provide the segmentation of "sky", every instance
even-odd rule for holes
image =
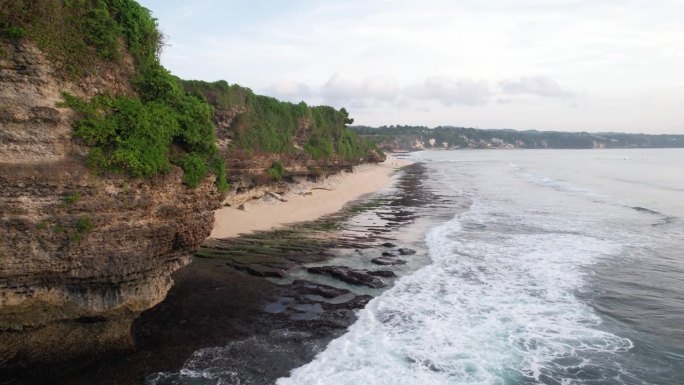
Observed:
[[[684,134],[684,0],[343,0],[138,0],[157,18],[166,42],[160,61],[174,74],[186,79],[223,80],[251,88],[255,92],[289,101],[345,107],[358,125],[447,125],[471,127],[603,132],[634,132]]]

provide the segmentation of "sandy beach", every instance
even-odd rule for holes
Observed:
[[[246,211],[231,207],[224,207],[215,211],[215,224],[210,238],[228,238],[252,232],[274,229],[292,223],[313,220],[322,216],[339,211],[344,205],[365,195],[382,189],[391,185],[393,171],[411,163],[405,160],[397,159],[388,154],[387,160],[381,164],[373,165],[366,164],[355,167],[353,173],[344,172],[317,183],[309,183],[294,187],[291,191],[284,195],[286,202],[265,202],[261,200],[248,201]]]

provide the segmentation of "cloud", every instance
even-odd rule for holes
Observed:
[[[358,81],[335,73],[321,87],[313,87],[302,83],[292,82],[280,82],[274,83],[265,90],[266,94],[292,101],[304,100],[321,102],[339,107],[345,106],[359,109],[377,107],[383,105],[390,105],[396,108],[406,108],[416,101],[436,101],[446,106],[463,105],[473,106],[486,104],[492,95],[488,82],[483,80],[471,80],[467,79],[455,80],[445,76],[435,76],[427,77],[423,82],[406,86],[399,85],[394,80],[381,76],[373,77]]]
[[[392,101],[397,99],[400,91],[398,86],[394,81],[380,77],[365,80],[363,87],[363,91],[367,93],[371,98],[382,101]]]
[[[400,87],[393,81],[383,77],[374,77],[361,81],[357,81],[335,74],[320,88],[320,94],[324,101],[336,105],[344,105],[367,106],[375,102],[391,102],[397,99],[400,93]]]
[[[482,80],[471,80],[467,79],[457,80],[452,79],[446,76],[434,76],[426,78],[423,83],[417,86],[409,87],[409,93],[414,95],[407,96],[422,99],[433,99],[439,101],[446,106],[459,105],[479,105],[486,104],[492,94],[486,81]]]
[[[314,91],[307,85],[302,83],[287,81],[280,81],[274,83],[264,91],[265,94],[290,101],[296,102],[310,98],[315,95]]]
[[[286,100],[353,108],[358,124],[385,124],[389,118],[395,123],[446,124],[567,130],[618,130],[684,133],[684,126],[679,118],[684,92],[683,59],[684,33],[680,21],[684,6],[683,0],[648,1],[530,0],[461,0],[300,1],[295,8],[290,2],[247,2],[200,0],[189,7],[187,0],[139,0],[152,11],[170,40],[162,55],[163,64],[179,77],[209,80],[225,79]],[[574,102],[580,103],[581,114],[571,107]],[[632,108],[646,102],[652,108]],[[337,70],[345,77],[330,78]],[[278,79],[295,82],[271,84]],[[453,108],[472,104],[478,108]],[[426,106],[431,113],[416,112]],[[438,73],[449,77],[429,77]],[[228,14],[232,22],[224,23]]]
[[[360,84],[350,79],[344,78],[337,74],[335,74],[320,88],[320,93],[325,101],[331,103],[335,104],[349,102],[354,99],[362,98],[361,86]]]
[[[509,94],[530,94],[544,97],[559,98],[567,98],[575,96],[575,93],[562,88],[557,82],[550,78],[541,76],[537,76],[535,77],[522,77],[518,80],[502,80],[499,84],[503,92]]]

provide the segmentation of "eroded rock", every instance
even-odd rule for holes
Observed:
[[[262,277],[283,278],[286,274],[285,270],[279,268],[261,265],[259,264],[250,264],[230,263],[226,263],[230,266],[239,271],[244,272],[253,276]]]
[[[328,275],[336,278],[348,283],[356,285],[364,285],[373,288],[381,288],[387,286],[381,280],[375,277],[365,270],[359,270],[343,266],[322,266],[318,267],[311,267],[307,268],[308,272],[313,274]]]
[[[338,297],[350,293],[349,290],[334,287],[317,283],[315,283],[303,280],[294,280],[293,285],[298,293],[305,295],[318,295],[327,299]]]
[[[396,278],[397,276],[393,271],[387,270],[376,270],[372,271],[369,271],[369,274],[373,276],[377,276],[387,278]]]
[[[371,262],[378,265],[384,265],[388,266],[395,265],[402,265],[407,263],[405,260],[383,257],[372,258]]]

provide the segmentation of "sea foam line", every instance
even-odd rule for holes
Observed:
[[[538,381],[544,378],[553,378],[560,382],[584,370],[600,370],[600,356],[631,349],[631,341],[599,330],[600,318],[572,294],[583,285],[583,267],[593,263],[594,255],[611,252],[616,246],[584,235],[540,231],[520,233],[505,230],[512,223],[498,223],[493,211],[475,202],[470,211],[432,230],[426,238],[433,263],[398,281],[394,287],[369,303],[346,334],[335,340],[312,362],[293,371],[290,377],[278,380],[279,385],[302,384],[497,384]]]

